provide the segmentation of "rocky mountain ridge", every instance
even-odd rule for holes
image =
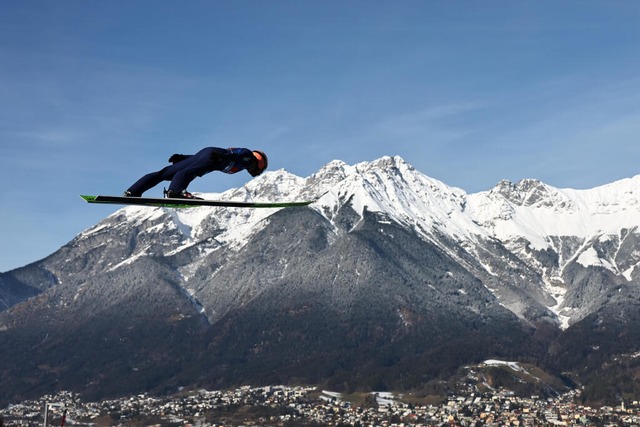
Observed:
[[[204,197],[234,200],[295,200],[319,198],[311,207],[285,210],[205,208],[180,210],[132,207],[121,208],[44,260],[0,275],[0,344],[16,350],[0,358],[0,380],[25,393],[63,383],[101,395],[126,390],[162,390],[186,384],[236,384],[245,381],[328,382],[339,387],[419,387],[464,363],[495,357],[541,363],[562,373],[578,360],[564,355],[570,347],[584,348],[582,363],[601,363],[610,355],[638,351],[640,342],[634,338],[601,351],[601,342],[621,336],[635,337],[640,250],[640,176],[588,190],[558,189],[535,180],[503,181],[490,190],[472,195],[422,174],[397,156],[351,166],[335,160],[307,178],[300,178],[283,170],[267,173],[238,189]],[[118,375],[127,377],[126,385],[117,382]]]

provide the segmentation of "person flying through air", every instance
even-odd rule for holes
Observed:
[[[207,147],[192,155],[174,154],[168,159],[171,164],[158,171],[145,174],[122,194],[127,197],[141,197],[144,192],[164,181],[171,181],[169,188],[166,192],[167,197],[192,199],[197,198],[186,190],[188,185],[196,178],[214,171],[219,171],[230,174],[245,170],[253,177],[260,175],[267,169],[268,161],[266,154],[261,151],[244,148],[231,148]]]

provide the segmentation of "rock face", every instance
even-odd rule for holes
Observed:
[[[640,176],[590,190],[556,189],[538,181],[500,182],[494,189],[471,195],[426,176],[397,157],[351,166],[336,160],[306,179],[281,171],[264,174],[240,189],[205,197],[239,200],[288,200],[321,197],[309,207],[280,210],[204,208],[180,210],[128,207],[114,213],[43,260],[0,275],[0,365],[1,401],[33,396],[57,389],[70,389],[94,398],[140,391],[174,391],[178,386],[201,385],[221,387],[243,383],[320,383],[338,389],[417,389],[461,366],[491,358],[522,360],[561,372],[596,366],[613,356],[638,351],[638,287],[640,255]]]

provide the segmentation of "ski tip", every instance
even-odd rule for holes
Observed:
[[[85,201],[90,203],[95,201],[95,200],[97,196],[85,195],[80,195],[81,198],[85,200]]]

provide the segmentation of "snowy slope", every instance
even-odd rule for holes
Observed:
[[[584,238],[599,234],[618,234],[621,228],[631,228],[640,226],[640,175],[635,177],[592,189],[586,190],[558,189],[534,180],[525,180],[517,184],[503,181],[494,189],[469,196],[469,206],[466,213],[498,238],[505,241],[523,237],[539,250],[551,247],[548,236],[576,236]]]
[[[418,171],[398,157],[384,157],[377,160],[350,166],[340,161],[332,161],[311,177],[300,178],[284,170],[269,172],[249,182],[246,186],[217,194],[201,192],[200,196],[212,199],[246,201],[282,201],[307,200],[322,196],[312,207],[330,219],[340,205],[347,202],[360,214],[365,210],[385,213],[394,220],[428,236],[435,230],[459,240],[473,239],[477,236],[494,237],[504,242],[524,238],[536,249],[545,249],[552,246],[549,236],[576,236],[585,238],[596,235],[618,234],[621,229],[640,227],[640,175],[590,190],[558,189],[534,180],[525,180],[516,184],[504,180],[491,190],[469,195],[459,188],[451,187]],[[138,207],[127,207],[112,215],[124,213],[134,224],[168,212],[187,238],[200,239],[205,224],[212,221],[224,227],[226,231],[216,237],[220,242],[241,244],[260,222],[266,219],[279,209],[253,209],[202,207],[178,210]]]
[[[640,175],[589,190],[558,189],[536,180],[524,180],[518,183],[503,181],[491,190],[469,195],[459,188],[451,187],[416,170],[399,157],[385,157],[351,166],[336,159],[308,178],[298,177],[284,170],[269,172],[247,183],[244,187],[217,194],[200,194],[209,199],[251,201],[299,201],[319,198],[311,207],[331,222],[343,206],[347,205],[362,217],[364,212],[378,212],[383,217],[417,233],[425,240],[436,244],[467,269],[485,277],[487,287],[513,312],[523,317],[532,304],[540,304],[555,314],[562,327],[567,328],[578,303],[567,297],[575,276],[575,266],[594,267],[608,271],[623,281],[632,281],[640,272],[635,270],[640,261],[640,251],[630,235],[637,235],[640,220]],[[221,247],[237,250],[242,248],[251,236],[263,229],[277,209],[251,209],[202,207],[178,210],[160,208],[126,207],[110,217],[126,216],[129,226],[155,220],[154,232],[172,231],[181,234],[180,245],[166,246],[165,255],[171,255],[198,245],[200,251],[213,251]],[[181,271],[186,281],[197,268],[199,260],[195,259],[192,266]],[[503,247],[516,257],[508,261],[499,247]],[[84,233],[99,232],[100,225]],[[154,247],[155,254],[165,249]],[[511,285],[519,282],[517,290]],[[340,227],[334,223],[337,234]]]
[[[347,174],[346,178],[326,196],[321,199],[318,204],[323,212],[331,212],[344,200],[349,200],[355,211],[361,214],[365,209],[371,212],[383,212],[397,222],[413,229],[429,238],[435,230],[459,239],[471,238],[472,235],[484,234],[484,230],[473,223],[473,219],[463,213],[467,195],[463,190],[451,187],[435,179],[429,177],[417,171],[399,157],[385,157],[369,163],[361,163],[345,170]]]

